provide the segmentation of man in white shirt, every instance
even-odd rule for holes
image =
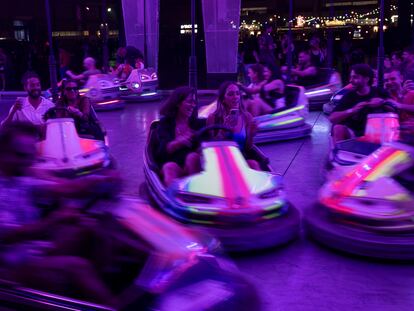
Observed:
[[[24,90],[28,92],[28,97],[24,98],[18,98],[15,103],[11,108],[8,115],[1,124],[3,126],[15,121],[32,123],[34,125],[41,127],[45,122],[43,118],[44,114],[51,108],[55,106],[54,103],[48,100],[41,96],[41,86],[40,79],[38,75],[34,73],[28,73],[24,78]]]

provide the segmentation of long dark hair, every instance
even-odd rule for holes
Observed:
[[[227,90],[231,85],[235,85],[240,91],[240,88],[236,82],[230,81],[225,81],[220,85],[218,93],[217,104],[215,112],[213,113],[214,117],[214,121],[216,124],[220,124],[224,123],[225,116],[227,115],[228,111],[226,111],[226,108],[224,104],[224,100]],[[245,120],[246,121],[248,120],[246,111],[242,101],[242,98],[240,96],[240,101],[239,110],[241,114]]]
[[[250,69],[257,74],[258,83],[264,81],[263,66],[260,64],[255,64],[249,67],[249,69]]]
[[[195,94],[195,89],[186,86],[176,88],[167,100],[163,105],[160,110],[160,115],[165,117],[170,118],[175,120],[177,116],[180,104],[190,95]],[[190,118],[190,123],[196,119],[198,115],[197,108],[195,108],[191,117]]]
[[[62,105],[66,107],[68,104],[67,98],[65,95],[65,90],[66,86],[70,83],[72,83],[76,84],[76,87],[79,87],[78,82],[75,80],[71,79],[67,79],[62,81],[60,97],[59,102]],[[78,92],[78,100],[82,99],[81,98],[80,94]]]

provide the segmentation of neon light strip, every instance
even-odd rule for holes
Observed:
[[[305,92],[305,95],[308,96],[313,95],[326,93],[330,93],[332,91],[329,89],[320,89],[322,90],[317,90],[313,91]]]
[[[140,94],[142,95],[140,96],[144,96],[142,97],[147,96],[157,95],[157,93],[155,92],[151,92],[147,93]]]
[[[299,105],[301,106],[297,106],[283,111],[272,114],[269,115],[273,117],[274,117],[283,115],[288,114],[292,112],[298,111],[303,109],[306,107],[303,105]]]
[[[111,101],[103,102],[95,103],[98,105],[106,105],[119,102],[119,100],[113,100]]]
[[[299,117],[297,118],[296,118],[280,122],[276,123],[277,124],[273,124],[270,126],[274,127],[278,126],[283,125],[294,123],[298,121],[300,121],[304,119],[305,118]]]

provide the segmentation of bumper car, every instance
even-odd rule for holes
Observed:
[[[324,104],[326,104],[334,94],[342,88],[342,82],[339,73],[332,69],[326,68],[319,69],[318,78],[320,82],[314,85],[307,87],[305,93],[309,101],[309,109],[312,111],[317,110],[321,110]]]
[[[46,132],[45,139],[41,141],[37,144],[38,154],[38,160],[34,167],[36,171],[64,177],[77,177],[110,167],[112,162],[107,146],[104,141],[88,138],[80,137],[76,131],[74,120],[70,118],[60,118],[56,119],[49,119],[46,123]]]
[[[270,113],[262,116],[254,117],[257,125],[257,132],[253,142],[258,144],[270,142],[294,139],[304,137],[310,135],[312,130],[312,126],[306,123],[305,119],[308,114],[308,101],[306,96],[305,96],[303,87],[291,85],[285,87],[285,94],[286,107],[280,109],[276,109]],[[200,108],[199,113],[199,118],[206,118],[216,110],[216,101],[211,104]]]
[[[118,297],[119,306],[109,306],[93,303],[89,297],[75,296],[70,288],[54,292],[45,291],[40,283],[38,288],[30,288],[14,283],[9,280],[0,280],[0,304],[9,310],[212,310],[256,310],[260,307],[255,289],[241,277],[234,265],[224,257],[220,256],[217,241],[183,227],[156,211],[144,202],[131,198],[123,198],[114,202],[107,202],[99,207],[99,211],[94,211],[94,218],[101,227],[105,228],[105,238],[116,247],[106,258],[105,267],[99,274],[113,294]]]
[[[125,104],[124,100],[119,99],[120,87],[119,82],[110,75],[105,74],[91,75],[83,88],[79,90],[80,95],[88,97],[96,111],[102,111],[122,109],[124,108]]]
[[[384,144],[390,143],[399,139],[399,119],[397,114],[393,113],[375,113],[368,115],[367,123],[364,136],[351,139],[339,142],[332,148],[330,152],[327,166],[328,168],[350,166],[357,164],[363,159],[378,149]]]
[[[345,94],[347,94],[351,89],[351,87],[347,87],[349,86],[343,88],[338,91],[330,98],[329,102],[325,103],[323,106],[323,111],[325,114],[330,115],[333,111],[335,107],[339,104],[339,102]]]
[[[379,148],[357,165],[345,171],[340,171],[324,185],[320,192],[319,202],[305,213],[305,221],[307,230],[310,236],[319,242],[334,249],[354,254],[381,259],[414,260],[414,148],[406,144],[396,142]]]
[[[203,170],[198,174],[179,179],[168,188],[164,186],[159,175],[160,169],[154,158],[154,151],[157,146],[157,137],[156,133],[158,122],[154,121],[151,128],[144,157],[144,171],[149,193],[155,203],[166,213],[178,221],[204,229],[221,241],[225,249],[232,251],[245,251],[266,248],[284,244],[295,238],[298,234],[300,224],[299,213],[286,199],[281,177],[273,172],[264,156],[258,149],[254,149],[249,157],[257,159],[261,164],[263,171],[258,171],[250,169],[244,157],[234,142],[230,141],[207,141],[202,143]],[[210,126],[200,132],[205,132],[218,127]]]
[[[161,97],[158,91],[158,77],[156,71],[153,69],[150,68],[138,70],[138,69],[133,70],[128,78],[120,87],[121,95],[121,99],[128,102],[135,102],[156,101],[160,99]]]

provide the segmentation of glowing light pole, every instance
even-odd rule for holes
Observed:
[[[191,38],[191,55],[189,61],[189,86],[194,88],[197,89],[197,62],[195,48],[195,21],[196,7],[195,0],[191,0],[191,23],[192,27]]]
[[[47,21],[48,32],[49,50],[49,70],[50,78],[51,90],[53,101],[57,100],[57,79],[56,64],[56,60],[54,55],[53,42],[52,31],[51,22],[50,7],[49,0],[45,0],[45,5]]]
[[[383,88],[384,82],[384,53],[385,55],[384,48],[384,0],[380,0],[380,10],[379,27],[378,31],[379,37],[378,59],[377,73],[378,81],[378,86],[379,88]]]
[[[293,52],[292,48],[293,38],[292,33],[293,13],[293,0],[289,0],[289,10],[288,37],[289,42],[288,43],[288,47],[287,62],[288,66],[287,77],[287,82],[291,82],[291,72],[293,60]]]

